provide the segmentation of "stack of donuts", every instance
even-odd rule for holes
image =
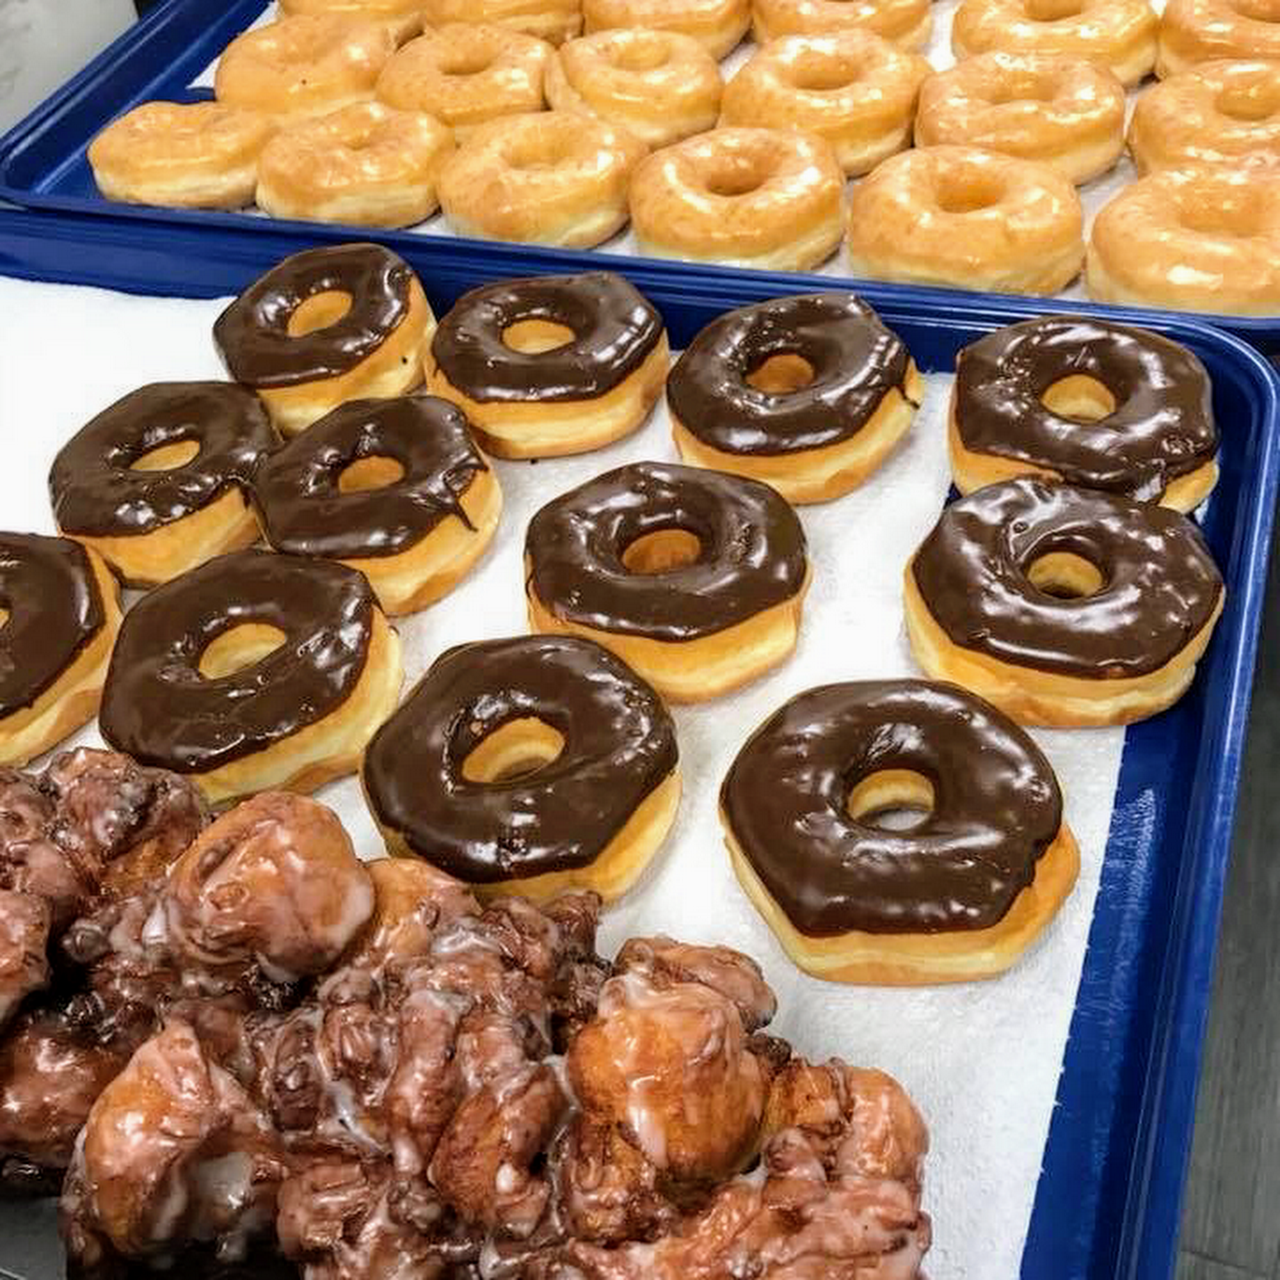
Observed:
[[[1280,311],[1280,127],[1280,10],[1267,0],[1169,0],[1161,16],[1144,0],[960,0],[936,68],[920,53],[937,23],[928,0],[280,0],[275,21],[237,37],[218,60],[214,102],[143,104],[107,127],[88,151],[101,190],[109,199],[235,209],[254,202],[271,216],[383,227],[416,226],[440,209],[457,235],[583,249],[602,244],[631,223],[634,250],[645,255],[777,270],[832,269],[871,279],[1036,294],[1057,294],[1082,275],[1090,296],[1100,301],[1241,314]]]

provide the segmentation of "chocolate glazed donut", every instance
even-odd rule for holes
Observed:
[[[951,415],[951,454],[957,485],[964,493],[1015,474],[1036,473],[1084,487],[1112,491],[1187,511],[1202,501],[1216,482],[1218,435],[1212,412],[1210,382],[1201,361],[1186,348],[1148,331],[1088,318],[1048,317],[1005,327],[964,348],[958,356]],[[1088,378],[1100,383],[1114,403],[1089,405],[1090,389],[1081,386],[1073,397],[1067,379]],[[1057,388],[1069,406],[1056,411],[1044,401]]]
[[[547,896],[569,887],[588,887],[614,898],[635,880],[668,830],[679,794],[677,743],[671,717],[654,691],[617,658],[591,642],[571,637],[532,636],[461,645],[439,656],[407,700],[370,742],[362,777],[371,810],[393,853],[421,855],[438,868],[477,886]]]
[[[1079,852],[1062,818],[1062,797],[1051,766],[1031,738],[997,710],[956,686],[914,680],[832,684],[797,695],[766,721],[739,752],[721,787],[721,813],[739,879],[798,964],[817,975],[851,981],[906,982],[961,980],[992,975],[1009,966],[1055,912],[1076,878]],[[926,814],[910,828],[892,829],[875,822],[876,814],[905,803],[922,807]]]

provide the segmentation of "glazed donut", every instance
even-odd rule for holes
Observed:
[[[423,23],[429,27],[440,27],[448,24],[461,23],[498,25],[539,38],[556,45],[579,34],[582,29],[581,0],[425,0],[423,7]]]
[[[472,885],[484,897],[515,893],[542,901],[566,890],[588,889],[614,900],[635,883],[665,838],[676,813],[681,790],[675,729],[670,714],[652,689],[609,651],[577,637],[540,635],[467,644],[446,651],[433,664],[396,714],[377,732],[366,754],[362,777],[369,808],[393,855],[423,857],[436,867]]]
[[[832,255],[840,240],[844,178],[830,145],[817,137],[755,128],[730,128],[692,137],[650,155],[637,166],[631,187],[631,216],[640,252],[649,256],[715,262],[741,267],[796,271],[813,269]]]
[[[378,76],[396,48],[396,38],[389,24],[359,20],[335,14],[318,14],[284,18],[272,24],[244,32],[227,46],[217,64],[214,93],[221,104],[261,111],[285,121],[326,114],[344,106],[372,98]]]
[[[785,660],[795,646],[809,570],[804,530],[791,506],[770,486],[748,478],[670,464],[637,463],[603,474],[545,505],[530,521],[526,538],[526,583],[531,631],[585,636],[613,651],[671,702],[707,701],[743,684]]]
[[[1270,61],[1202,63],[1146,90],[1138,98],[1129,126],[1128,145],[1140,174],[1159,169],[1216,165],[1249,168],[1280,166],[1280,66]]]
[[[1044,317],[999,329],[958,352],[950,410],[949,445],[954,482],[962,494],[1020,475],[1035,475],[1087,488],[1106,490],[1188,512],[1200,504],[1216,484],[1218,439],[1208,375],[1199,359],[1186,348],[1152,332],[1084,317]]]
[[[570,248],[590,248],[613,236],[627,221],[627,191],[631,174],[646,149],[629,131],[586,116],[560,111],[506,116],[477,127],[442,171],[439,186],[440,200],[449,223],[459,235]]]
[[[68,538],[5,533],[0,534],[0,715],[0,765],[24,765],[88,721],[97,712],[109,660],[121,619],[118,587],[98,552]]]
[[[388,24],[399,43],[419,33],[422,28],[421,0],[279,0],[279,6],[285,16],[316,14],[335,14]]]
[[[1195,523],[1174,510],[1122,496],[1024,477],[986,487],[949,505],[905,569],[906,628],[917,661],[930,677],[952,680],[983,696],[1019,722],[1071,727],[1123,724],[1150,716],[1177,702],[1189,685],[1223,604],[1223,581]]]
[[[1251,60],[1280,60],[1280,2],[1276,0],[1168,0],[1161,19],[1156,73],[1162,78],[1177,74],[1200,62],[1216,59]]]
[[[254,495],[268,543],[279,552],[339,560],[366,575],[385,613],[395,615],[422,609],[451,590],[477,561],[495,532],[503,503],[497,479],[472,441],[466,418],[452,405],[428,395],[392,399],[355,401],[339,406],[267,460],[256,477]]]
[[[958,61],[986,52],[1037,53],[1086,59],[1108,67],[1126,87],[1138,84],[1155,65],[1159,19],[1146,0],[962,0],[953,17],[952,48]]]
[[[256,470],[279,442],[262,402],[251,391],[228,382],[152,383],[126,395],[91,420],[58,453],[49,473],[49,488],[58,529],[95,549],[129,586],[148,587],[166,581],[219,554],[251,545],[260,533],[247,495]]]
[[[1090,297],[1098,301],[1215,313],[1273,315],[1280,311],[1280,184],[1257,178],[1252,172],[1219,166],[1192,170],[1158,170],[1122,189],[1095,217],[1087,256],[1086,279]]]
[[[98,188],[107,200],[175,207],[236,209],[252,204],[260,154],[277,125],[273,118],[257,111],[239,109],[214,102],[188,103],[151,102],[142,104],[112,122],[90,142],[87,155]]]
[[[724,58],[740,43],[750,27],[750,0],[582,0],[585,29],[588,34],[612,29],[641,29],[676,32],[694,38],[717,60]]]
[[[931,0],[753,0],[752,26],[755,40],[762,44],[790,34],[812,35],[856,28],[864,29],[908,50],[922,50],[928,42],[932,26]]]
[[[566,42],[547,66],[546,98],[554,111],[578,111],[626,128],[649,147],[660,147],[712,128],[717,120],[723,87],[718,63],[695,38],[676,32],[618,28]]]
[[[789,129],[816,134],[831,143],[845,174],[865,174],[882,160],[909,145],[918,92],[932,68],[926,59],[902,50],[866,30],[853,28],[821,35],[783,37],[764,46],[729,80],[724,93],[720,124]]]
[[[438,327],[427,356],[427,385],[431,392],[457,404],[468,417],[486,450],[501,457],[541,457],[586,452],[629,434],[643,423],[661,393],[669,363],[669,347],[660,314],[626,279],[608,271],[580,275],[511,280],[475,289],[464,295]]]
[[[396,705],[401,681],[400,644],[363,574],[336,562],[246,550],[224,555],[160,587],[133,606],[122,625],[108,671],[99,718],[101,733],[118,750],[189,777],[215,805],[266,789],[309,791],[356,769],[369,738]]]
[[[769,300],[718,317],[692,340],[670,373],[667,390],[673,436],[684,462],[766,481],[792,503],[827,501],[850,491],[878,467],[909,427],[923,394],[923,383],[905,345],[853,293],[826,293]]]
[[[1048,294],[1064,289],[1079,273],[1084,254],[1082,206],[1071,182],[1050,166],[972,147],[940,146],[909,151],[888,159],[855,187],[849,210],[848,247],[852,273],[868,278],[969,289]]]
[[[404,227],[423,221],[437,210],[436,180],[440,167],[454,151],[453,132],[427,114],[397,110],[376,102],[365,102],[284,128],[264,149],[260,161],[256,203],[273,217],[380,227]]]
[[[214,339],[233,378],[259,392],[279,430],[293,435],[344,401],[359,398],[389,398],[406,393],[422,380],[421,354],[435,327],[434,316],[412,268],[392,251],[374,244],[349,244],[304,251],[287,258],[260,278],[223,311],[214,325]]]
[[[1075,184],[1085,183],[1110,169],[1123,152],[1126,108],[1125,88],[1107,68],[1084,59],[1033,53],[990,52],[973,57],[923,82],[915,125],[915,141],[920,147],[947,144],[975,146],[1054,166]]]
[[[378,80],[376,90],[378,99],[399,110],[425,112],[452,128],[458,140],[467,136],[477,125],[500,116],[542,111],[544,104],[544,74],[554,51],[547,42],[498,25],[451,24],[431,30],[401,48],[388,62]]]
[[[1079,848],[1062,814],[1060,786],[1047,759],[1028,735],[993,707],[956,686],[912,679],[831,684],[798,694],[771,716],[738,753],[720,788],[720,813],[735,872],[743,888],[797,966],[817,977],[844,982],[903,985],[992,978],[1012,966],[1052,919],[1070,892],[1079,871]],[[918,809],[921,820],[902,830],[878,824],[877,816],[898,808]]]

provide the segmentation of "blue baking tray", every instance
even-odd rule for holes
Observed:
[[[200,226],[219,239],[246,227],[271,240],[304,233],[315,241],[352,239],[352,229],[269,219],[240,213],[168,210],[106,202],[97,190],[85,154],[89,141],[111,120],[141,102],[154,99],[189,101],[209,97],[209,92],[188,87],[234,37],[251,24],[265,9],[269,0],[165,0],[0,140],[0,198],[21,206],[81,214],[105,214],[134,220],[138,238],[163,235],[161,228]],[[880,285],[876,296],[920,299],[924,306],[943,308],[984,306],[998,302],[1000,296],[902,285]],[[1265,317],[1204,317],[1271,354],[1280,356],[1280,315]],[[685,278],[705,277],[712,292],[727,275],[736,277],[750,273],[703,264],[674,266]],[[359,235],[385,242],[404,254],[423,238],[421,233],[363,230]],[[1164,323],[1179,313],[1144,310],[1145,323]],[[601,253],[571,255],[580,270],[588,259],[599,265]],[[477,241],[462,241],[465,250],[475,249]]]
[[[1210,372],[1223,440],[1220,481],[1203,515],[1203,528],[1228,584],[1226,607],[1192,689],[1174,709],[1128,730],[1099,894],[1022,1267],[1025,1280],[1157,1280],[1172,1273],[1219,917],[1228,862],[1280,461],[1280,380],[1267,362],[1245,342],[1187,318],[1166,317],[1154,326],[1197,352]],[[212,296],[236,293],[283,255],[318,241],[289,229],[272,238],[241,230],[213,237],[186,223],[140,233],[135,220],[106,217],[59,217],[0,209],[0,273],[163,295]],[[993,329],[1038,313],[1043,308],[1012,300],[929,298],[908,291],[868,288],[864,292],[927,370],[950,370],[959,348]],[[617,265],[661,308],[676,347],[726,309],[814,282],[763,274],[714,277],[628,258]],[[475,284],[505,277],[564,270],[567,255],[411,237],[405,249],[438,313]],[[48,1210],[0,1205],[0,1268],[26,1280],[53,1280],[59,1258]],[[1150,314],[1118,312],[1119,319],[1152,324]]]

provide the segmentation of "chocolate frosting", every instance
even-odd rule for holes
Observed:
[[[681,465],[647,462],[625,466],[597,477],[544,506],[530,521],[526,539],[529,590],[558,618],[602,631],[642,636],[662,641],[685,641],[722,631],[797,595],[807,574],[806,541],[801,523],[790,505],[770,486],[747,478]],[[698,536],[702,551],[694,563],[654,575],[631,573],[621,560],[630,544],[649,534],[677,528]]]
[[[477,473],[488,469],[472,440],[466,417],[449,402],[429,396],[350,401],[324,416],[267,461],[258,474],[254,494],[268,542],[278,550],[302,555],[349,559],[392,555],[410,548],[451,515],[472,527],[459,501]],[[343,471],[355,461],[375,457],[393,458],[405,469],[402,478],[382,488],[342,493],[337,484]]]
[[[953,417],[960,439],[969,451],[1005,458],[1054,471],[1066,481],[1084,487],[1123,492],[1143,500],[1158,500],[1172,479],[1197,469],[1215,456],[1219,442],[1211,405],[1211,385],[1201,361],[1187,349],[1149,331],[1089,318],[1047,317],[1002,328],[960,351],[957,361]],[[1116,401],[1115,412],[1095,422],[1061,416],[1048,409],[1040,398],[1057,380],[1076,375],[1090,376],[1105,385]]]
[[[1062,819],[1060,790],[1050,764],[1029,736],[994,707],[957,686],[916,679],[835,684],[808,690],[789,701],[757,730],[735,759],[721,788],[722,811],[743,854],[792,924],[807,936],[830,936],[853,930],[875,933],[929,933],[987,928],[998,922],[1034,876],[1036,861],[1057,835]],[[857,783],[883,770],[912,770],[926,777],[935,789],[932,812],[908,830],[890,830],[849,816],[847,798]]]
[[[440,323],[432,340],[432,357],[451,385],[470,399],[479,402],[568,402],[598,398],[620,385],[640,367],[662,338],[664,322],[652,304],[624,278],[612,272],[591,272],[578,275],[516,279],[482,287],[466,293]],[[521,353],[506,345],[502,335],[511,325],[528,320],[550,321],[573,330],[574,341],[543,353]]]
[[[105,607],[93,568],[84,547],[68,538],[0,532],[0,605],[9,615],[0,630],[0,716],[6,716],[31,706],[68,668],[105,623]]]
[[[476,884],[587,866],[598,857],[640,803],[674,770],[678,757],[674,723],[657,694],[621,661],[594,643],[573,637],[530,636],[461,645],[441,654],[399,710],[377,731],[366,752],[363,777],[366,794],[377,821],[403,834],[411,848],[448,873]],[[486,737],[514,719],[536,717],[564,736],[562,754],[533,773],[490,783],[471,782],[462,773],[463,762]]]
[[[216,382],[154,383],[133,391],[93,418],[57,454],[48,479],[55,517],[60,528],[75,534],[97,536],[138,536],[202,510],[233,486],[247,489],[261,461],[280,443],[262,403],[254,393],[233,383]],[[197,442],[200,451],[186,464],[162,470],[133,470],[132,464],[154,449],[186,441]]]
[[[376,602],[364,574],[335,562],[247,550],[218,557],[147,594],[126,614],[110,663],[99,720],[107,742],[142,762],[181,772],[208,772],[228,762],[265,749],[327,716],[349,697],[364,671]],[[247,622],[270,625],[285,633],[285,642],[258,662],[220,678],[204,678],[197,665],[205,649],[221,634]]]
[[[916,584],[930,613],[955,644],[1014,665],[1094,679],[1139,677],[1158,669],[1180,652],[1212,617],[1223,590],[1222,579],[1196,525],[1178,512],[1115,495],[1025,477],[982,489],[948,506],[911,561]],[[1104,583],[1093,596],[1063,600],[1038,589],[1027,579],[1030,566],[1046,554],[1066,552],[1081,557],[1099,570]]]
[[[413,269],[394,252],[375,244],[357,243],[309,250],[288,257],[254,283],[220,315],[214,326],[214,339],[233,378],[252,387],[284,387],[346,374],[378,350],[409,313]],[[310,297],[329,291],[347,292],[352,300],[349,311],[330,326],[297,336],[290,336],[287,325],[297,308]]]
[[[912,359],[904,343],[881,323],[874,311],[849,292],[833,292],[769,300],[722,315],[701,331],[688,346],[670,373],[666,391],[672,413],[693,436],[721,452],[743,455],[780,455],[816,449],[850,439],[864,427],[886,395],[896,391],[909,401],[905,386]],[[814,368],[811,383],[791,393],[775,394],[756,389],[746,379],[772,357],[791,354],[803,358]]]

